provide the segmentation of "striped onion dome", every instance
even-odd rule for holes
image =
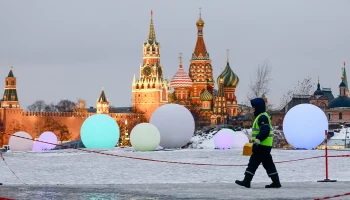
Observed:
[[[201,93],[200,98],[200,100],[203,101],[211,101],[213,99],[213,95],[207,90],[207,88]]]
[[[236,87],[239,83],[239,79],[237,75],[233,72],[229,64],[229,62],[227,62],[226,68],[224,70],[219,76],[217,80],[219,84],[220,77],[221,78],[223,78],[224,83],[223,83],[225,87]]]
[[[192,87],[192,80],[189,76],[184,70],[182,66],[182,63],[180,63],[180,66],[177,72],[173,77],[170,84],[172,88],[188,88]]]

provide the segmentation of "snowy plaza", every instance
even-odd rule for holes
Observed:
[[[320,183],[316,181],[325,179],[325,157],[281,163],[277,162],[320,156],[324,156],[324,150],[281,150],[273,149],[272,154],[280,176],[283,188],[266,190],[264,186],[271,181],[266,174],[262,166],[260,166],[253,180],[251,189],[242,188],[234,184],[235,179],[241,179],[245,170],[245,166],[216,166],[211,164],[224,165],[247,165],[249,156],[242,156],[242,150],[185,149],[175,150],[163,150],[151,152],[136,152],[131,148],[116,148],[105,150],[95,150],[108,155],[86,152],[70,149],[66,150],[33,152],[9,152],[3,155],[8,165],[20,179],[17,179],[4,162],[0,162],[0,180],[4,185],[0,187],[0,197],[19,199],[33,198],[48,199],[184,199],[309,199],[325,197],[350,192],[350,159],[346,157],[329,158],[329,178],[337,180],[337,183]],[[349,155],[350,150],[330,150],[328,155]],[[180,164],[161,162],[157,161],[165,161],[191,163],[210,164],[204,165]],[[132,158],[123,158],[109,155],[131,156]],[[139,158],[151,159],[154,161],[134,159]],[[349,199],[349,195],[342,198]]]

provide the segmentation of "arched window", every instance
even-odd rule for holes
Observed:
[[[339,120],[342,120],[342,113],[340,111],[339,116]]]

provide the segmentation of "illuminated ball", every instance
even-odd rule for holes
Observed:
[[[120,132],[119,127],[115,120],[111,117],[107,115],[103,114],[96,114],[87,118],[84,122],[82,126],[80,131],[81,139],[86,148],[111,148],[115,147],[118,141],[120,136]]]
[[[9,142],[10,150],[13,151],[31,151],[33,147],[33,140],[32,136],[27,133],[23,131],[21,131],[13,134],[10,138]],[[25,138],[14,137],[17,136],[23,137]],[[26,138],[28,139],[23,139]]]
[[[56,147],[58,141],[57,138],[56,134],[52,133],[54,132],[47,131],[47,132],[42,133],[39,138],[38,140],[41,141],[51,143],[53,144],[50,144],[39,142],[42,150],[50,150]]]
[[[233,143],[232,147],[237,149],[241,149],[243,148],[245,144],[249,142],[249,138],[244,133],[240,132],[235,132],[233,135]]]
[[[151,124],[155,125],[158,129],[160,133],[160,146],[166,148],[180,148],[187,144],[193,136],[195,128],[195,124],[194,119],[191,113],[188,109],[181,105],[175,104],[167,104],[158,108],[152,115],[150,121]]]
[[[131,132],[130,137],[130,141],[133,148],[137,151],[155,151],[158,146],[160,142],[160,135],[159,131],[155,125],[147,123],[141,123],[134,127]]]
[[[296,148],[300,148],[311,149],[316,147],[324,141],[325,137],[325,130],[328,130],[328,121],[326,116],[324,112],[318,107],[314,105],[310,104],[300,104],[295,106],[288,111],[284,119],[283,124],[283,131],[286,139],[289,144]]]
[[[42,151],[42,149],[39,142],[35,141],[34,140],[32,151]]]
[[[215,147],[219,149],[227,149],[232,148],[233,144],[234,135],[234,131],[230,129],[221,129],[221,130],[217,132],[214,136],[214,139]]]

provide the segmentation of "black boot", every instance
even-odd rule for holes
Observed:
[[[245,174],[244,180],[242,181],[236,180],[235,183],[241,186],[243,186],[247,188],[250,188],[250,184],[252,180],[253,176],[254,175],[249,174]]]
[[[282,187],[280,181],[279,182],[279,178],[278,174],[277,174],[270,176],[270,177],[272,181],[272,184],[264,186],[266,187],[264,188],[278,188]]]

